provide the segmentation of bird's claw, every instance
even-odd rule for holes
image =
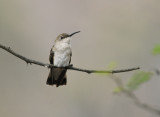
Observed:
[[[70,64],[69,67],[73,67],[73,64]]]

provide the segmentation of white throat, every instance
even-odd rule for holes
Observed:
[[[64,51],[69,48],[71,48],[71,43],[70,42],[71,38],[69,37],[66,38],[60,41],[58,41],[55,43],[55,47],[56,51]]]

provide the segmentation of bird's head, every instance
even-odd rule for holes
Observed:
[[[55,43],[58,43],[56,42],[60,43],[59,42],[62,43],[70,43],[71,37],[75,34],[81,32],[79,31],[75,32],[71,34],[69,34],[63,33],[61,34],[56,38]]]

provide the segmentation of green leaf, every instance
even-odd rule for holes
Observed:
[[[157,45],[153,48],[152,52],[155,56],[156,55],[160,54],[160,44],[158,45]]]
[[[131,79],[129,81],[127,85],[127,86],[129,89],[130,90],[134,90],[138,88],[139,86],[145,82],[146,82],[151,78],[152,74],[151,72],[147,72],[141,71],[136,73],[135,73]]]
[[[117,93],[115,94],[120,93],[121,93],[122,89],[123,91],[122,87],[118,87],[114,89],[113,92],[113,93]]]
[[[107,68],[108,70],[112,70],[116,68],[117,66],[117,62],[113,61],[109,63]]]

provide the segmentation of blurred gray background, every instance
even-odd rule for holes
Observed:
[[[91,69],[107,69],[108,64],[114,60],[117,64],[116,69],[122,69],[140,66],[142,70],[149,71],[159,67],[160,56],[155,57],[151,53],[152,48],[158,43],[160,43],[160,1],[158,0],[0,0],[0,43],[10,47],[15,51],[29,58],[37,60],[45,63],[49,63],[48,58],[50,49],[57,35],[64,32],[69,33],[80,30],[81,32],[73,37],[72,44],[73,51],[72,62],[73,65],[80,68]],[[46,85],[46,81],[49,70],[46,68],[34,65],[28,65],[23,61],[0,49],[0,116],[5,117],[87,117],[157,117],[157,116],[138,107],[128,98],[124,96],[119,96],[112,93],[113,90],[116,86],[115,82],[107,76],[103,75],[91,74],[90,75],[80,72],[67,70],[68,84],[58,88]],[[160,109],[160,96],[159,91],[160,85],[160,80],[158,77],[154,77],[148,82],[141,86],[135,93],[142,101]],[[126,81],[132,76],[134,72],[116,74],[117,76]]]

